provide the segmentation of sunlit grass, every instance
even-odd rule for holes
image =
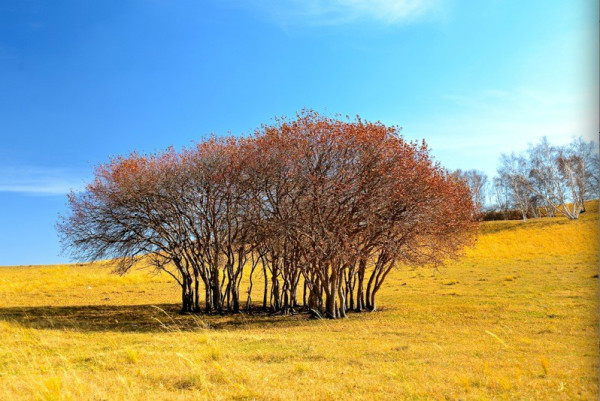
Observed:
[[[395,272],[381,292],[379,313],[350,315],[349,319],[336,321],[311,320],[304,316],[178,316],[178,291],[167,277],[152,276],[141,270],[122,277],[110,274],[105,264],[0,268],[0,399],[66,400],[229,399],[271,399],[275,400],[314,399],[477,399],[559,400],[564,399],[598,399],[598,218],[596,202],[577,222],[562,218],[483,223],[477,245],[464,259],[440,269],[403,269]]]

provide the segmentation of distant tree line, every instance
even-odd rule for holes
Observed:
[[[278,119],[271,125],[263,125],[248,137],[212,138],[180,151],[172,149],[146,155],[134,153],[124,157],[117,157],[96,168],[94,180],[81,193],[71,193],[68,198],[69,211],[57,224],[64,249],[80,260],[114,259],[117,273],[126,273],[142,257],[151,262],[155,269],[171,276],[181,287],[182,312],[223,313],[257,309],[284,314],[306,311],[331,318],[345,317],[348,311],[372,311],[376,309],[376,297],[390,271],[397,265],[438,264],[455,257],[472,241],[475,227],[475,208],[467,185],[432,160],[424,143],[407,142],[399,135],[398,128],[364,121],[326,117],[311,111],[303,111],[294,120]],[[258,287],[261,296],[255,300],[252,295]]]
[[[458,170],[453,173],[470,187],[474,203],[479,211],[479,218],[485,220],[510,219],[522,219],[542,217],[564,216],[570,219],[577,219],[580,213],[585,211],[585,200],[598,198],[600,183],[600,163],[597,143],[585,141],[581,138],[574,139],[570,144],[562,146],[551,145],[545,136],[538,144],[530,146],[528,150],[519,154],[514,153],[501,155],[497,176],[490,182],[484,172],[476,170],[463,171]]]

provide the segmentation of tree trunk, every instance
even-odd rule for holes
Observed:
[[[362,311],[366,307],[365,302],[364,286],[364,282],[366,266],[366,262],[363,258],[359,262],[358,276],[357,281],[358,279],[358,285],[356,299],[356,311],[358,312]]]
[[[206,313],[210,313],[213,309],[213,301],[211,289],[212,288],[210,282],[207,280],[208,281],[204,283],[205,285],[205,309]]]
[[[236,278],[234,276],[234,281],[231,285],[231,290],[232,312],[235,313],[240,313],[240,305],[239,298],[240,300],[239,292],[239,288],[238,283]]]
[[[199,281],[198,274],[195,270],[194,277],[194,286],[195,290],[194,291],[194,309],[193,307],[194,312],[200,312],[199,299]]]
[[[218,268],[213,270],[212,275],[211,289],[212,297],[212,305],[214,309],[218,312],[222,312],[223,309],[221,299],[221,295],[219,279],[219,272]]]
[[[326,289],[326,298],[325,311],[326,317],[330,318],[331,319],[335,319],[337,318],[336,307],[336,299],[335,292],[328,289],[327,291]]]
[[[303,306],[306,307],[307,305],[307,283],[306,278],[304,278],[303,289]]]
[[[249,276],[249,285],[247,293],[246,308],[247,311],[251,311],[252,297],[253,279],[253,275],[254,269],[252,269]]]
[[[339,300],[339,317],[342,318],[347,318],[346,309],[346,301],[345,297],[344,292],[341,285],[338,285],[338,289],[337,289]]]
[[[187,289],[187,283],[185,278],[184,276],[183,282],[181,286],[182,294],[181,293],[182,299],[182,307],[180,313],[183,314],[187,312],[188,311],[188,307],[187,302],[188,302]]]
[[[277,312],[279,311],[281,307],[280,300],[280,294],[279,281],[277,278],[276,274],[276,270],[273,270],[273,273],[271,279],[272,284],[271,291],[271,306],[272,312]]]
[[[263,267],[264,283],[263,302],[263,310],[265,311],[267,310],[268,284],[267,268],[263,260]]]

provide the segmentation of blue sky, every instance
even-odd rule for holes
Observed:
[[[305,106],[325,113],[358,114],[367,119],[402,126],[406,138],[427,140],[439,162],[450,168],[479,169],[493,175],[501,152],[520,151],[546,134],[553,143],[565,143],[575,136],[595,139],[598,131],[598,8],[596,1],[321,0],[119,1],[9,1],[0,2],[0,265],[57,263],[69,261],[60,252],[54,226],[58,213],[65,211],[66,191],[81,188],[90,179],[93,166],[117,154],[186,146],[211,134],[243,134],[276,116],[291,115]]]

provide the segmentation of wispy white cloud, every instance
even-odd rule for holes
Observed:
[[[81,173],[73,169],[59,168],[44,168],[31,166],[19,167],[10,166],[8,167],[0,167],[0,193],[5,192],[44,196],[63,195],[73,190],[77,191],[83,189],[85,185],[84,179]]]
[[[494,175],[501,153],[519,152],[546,136],[553,144],[566,144],[579,135],[588,141],[598,141],[599,114],[598,85],[598,60],[589,57],[597,53],[597,30],[581,27],[573,30],[552,32],[538,46],[532,47],[519,59],[514,60],[515,68],[513,72],[499,75],[497,80],[488,82],[487,86],[472,86],[459,93],[446,93],[435,104],[436,109],[427,114],[427,118],[405,123],[406,131],[414,136],[427,138],[435,154],[450,168],[478,168]]]
[[[430,14],[438,13],[441,9],[442,0],[255,0],[245,3],[266,14],[282,26],[297,25],[335,25],[349,23],[357,20],[368,19],[389,25],[408,22]]]
[[[597,139],[598,116],[597,103],[589,101],[589,94],[583,91],[578,94],[571,92],[549,92],[530,87],[521,87],[510,90],[489,89],[473,94],[454,94],[444,96],[447,111],[438,115],[432,114],[428,121],[421,120],[407,123],[405,132],[408,137],[426,138],[434,153],[447,167],[468,169],[473,168],[482,169],[492,176],[496,170],[500,154],[525,150],[529,144],[536,143],[545,135],[554,144],[565,144],[580,136],[589,141]]]

